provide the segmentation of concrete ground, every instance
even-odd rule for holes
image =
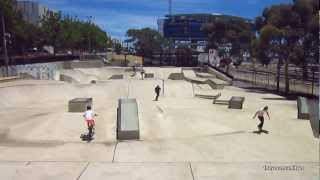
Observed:
[[[139,74],[132,76],[132,72],[127,72],[120,68],[104,68],[102,69],[77,69],[74,74],[70,69],[67,73],[77,79],[79,83],[68,83],[56,81],[22,80],[0,83],[0,171],[1,179],[67,179],[114,179],[118,180],[137,179],[201,180],[214,179],[224,180],[235,179],[245,180],[249,179],[276,180],[292,179],[315,180],[319,178],[319,139],[314,138],[312,132],[309,121],[297,120],[297,112],[296,101],[290,101],[280,96],[261,92],[253,92],[231,86],[226,87],[222,90],[213,90],[207,85],[193,84],[189,82],[168,80],[169,73],[182,71],[178,68],[145,68],[147,73],[154,73],[155,78],[140,80]],[[118,98],[136,98],[138,103],[140,124],[140,133],[141,139],[137,141],[116,141],[116,111]],[[95,139],[89,143],[81,141],[80,134],[87,131],[81,113],[67,113],[68,101],[77,97],[92,97],[94,111],[99,115],[96,119],[96,130]],[[212,104],[211,100],[195,98],[194,93],[214,95],[220,92],[222,93],[221,99],[229,100],[231,96],[245,96],[245,102],[242,110],[230,109],[224,105]],[[266,105],[270,108],[271,120],[266,119],[264,127],[269,133],[256,134],[258,121],[251,119],[256,110]],[[154,101],[154,87],[158,84],[165,89],[158,102]],[[124,80],[107,80],[112,74],[124,74]],[[90,84],[90,80],[98,80],[97,84]]]

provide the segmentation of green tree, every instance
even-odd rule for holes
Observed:
[[[211,22],[203,25],[202,29],[204,33],[208,35],[208,48],[218,49],[221,58],[228,58],[232,57],[239,62],[243,61],[244,54],[250,53],[251,42],[254,37],[254,35],[252,31],[251,24],[247,22],[241,18],[230,17],[226,18],[221,18],[214,20]]]
[[[195,65],[192,63],[194,63],[192,58],[193,58],[192,56],[193,52],[192,54],[192,49],[187,46],[179,46],[175,49],[175,53],[177,61],[177,65],[180,66],[190,66]]]
[[[150,58],[152,59],[154,54],[157,53],[163,53],[168,43],[163,37],[160,33],[155,30],[148,28],[144,28],[142,29],[129,29],[126,34],[128,37],[130,42],[133,42],[134,48],[135,46],[136,53],[144,58],[145,57]]]
[[[122,47],[121,43],[117,42],[115,42],[113,46],[114,46],[114,50],[116,53],[117,54],[121,54],[123,48]]]
[[[45,38],[44,40],[46,44],[53,46],[54,50],[54,56],[56,52],[56,48],[58,48],[60,44],[60,46],[62,46],[62,42],[60,41],[63,37],[62,33],[62,17],[61,12],[56,13],[56,12],[49,11],[44,17],[41,22],[42,26],[41,28]]]
[[[91,22],[86,22],[70,16],[68,15],[62,17],[61,12],[57,13],[52,12],[48,12],[48,14],[43,18],[42,23],[41,29],[45,37],[45,41],[48,45],[52,45],[55,49],[68,50],[73,50],[77,49],[89,51],[89,52],[93,51],[106,50],[108,43],[110,43],[110,37],[100,27],[95,24]]]
[[[318,11],[320,7],[313,7],[317,3],[312,0],[295,0],[293,4],[286,4],[274,5],[264,10],[262,16],[256,19],[256,24],[260,33],[260,36],[257,44],[260,50],[258,52],[259,58],[263,61],[270,59],[270,57],[275,55],[279,58],[278,69],[278,82],[279,80],[279,72],[281,63],[284,63],[285,85],[285,92],[289,93],[289,71],[288,73],[289,63],[293,63],[302,66],[304,69],[310,61],[316,62],[319,56],[318,47],[318,36],[319,28],[315,22],[319,17]],[[279,90],[279,81],[277,84],[277,90]]]
[[[10,35],[10,37],[7,37],[7,47],[9,50],[10,54],[21,53],[23,54],[27,50],[31,48],[40,46],[41,44],[41,38],[37,38],[42,35],[41,34],[38,27],[23,20],[22,16],[20,11],[16,8],[15,1],[11,0],[4,0],[0,1],[0,15],[2,16],[3,14],[6,29],[6,33]],[[1,35],[0,38],[1,42],[3,41],[2,36],[3,32],[2,31],[2,26],[0,31]],[[2,42],[1,45],[2,47]]]

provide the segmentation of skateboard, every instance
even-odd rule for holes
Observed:
[[[80,139],[82,139],[82,141],[88,141],[89,142],[93,140],[94,138],[94,131],[91,136],[90,138],[89,134],[82,134],[80,135]]]

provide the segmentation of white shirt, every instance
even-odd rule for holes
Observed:
[[[94,114],[92,110],[87,110],[86,112],[85,110],[84,116],[86,120],[93,120],[93,118]]]
[[[261,110],[257,111],[257,116],[259,117],[263,117],[265,112],[262,108]]]

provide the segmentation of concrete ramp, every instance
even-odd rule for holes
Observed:
[[[225,87],[223,86],[229,85],[229,83],[220,79],[212,77],[210,78],[205,78],[198,77],[196,73],[192,70],[184,70],[183,73],[184,79],[193,83],[200,84],[207,84],[213,89],[222,89]],[[202,77],[204,76],[208,76],[208,74],[202,74]]]
[[[201,84],[205,84],[207,79],[197,77],[194,71],[192,70],[183,70],[183,73],[185,80],[195,83]]]
[[[124,140],[139,139],[140,136],[139,127],[138,107],[137,104],[136,99],[120,99],[118,100],[117,119],[117,139],[120,140]]]

